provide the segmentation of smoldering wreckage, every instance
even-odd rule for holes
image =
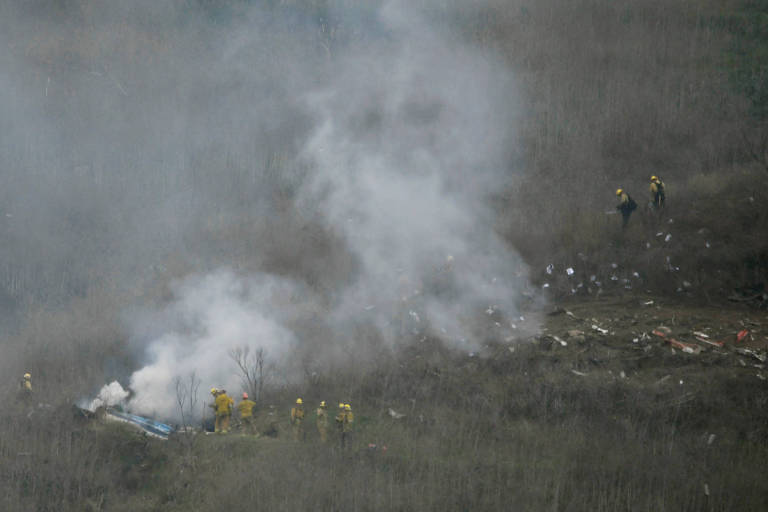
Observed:
[[[652,386],[688,385],[687,376],[662,368],[664,364],[648,363],[669,358],[684,358],[679,367],[715,364],[733,368],[733,372],[750,374],[760,381],[767,381],[768,343],[764,322],[754,317],[755,310],[721,310],[720,316],[699,310],[686,311],[659,298],[632,298],[634,313],[628,313],[627,302],[615,297],[593,302],[558,306],[544,315],[540,328],[526,334],[526,324],[533,323],[534,312],[505,322],[507,335],[501,344],[488,344],[478,351],[465,352],[465,357],[491,359],[514,358],[520,347],[533,346],[546,353],[555,353],[571,366],[570,371],[574,378],[621,379],[636,379]],[[211,389],[214,399],[223,394],[229,402],[227,415],[233,418],[232,428],[217,428],[215,403],[201,403],[203,413],[198,424],[175,424],[132,413],[129,406],[131,394],[116,381],[104,386],[94,400],[84,400],[73,406],[75,415],[87,421],[124,423],[149,438],[166,441],[170,436],[217,432],[248,435],[256,439],[291,437],[297,441],[306,439],[305,424],[317,424],[321,439],[325,441],[328,415],[325,401],[318,405],[317,411],[304,412],[301,397],[290,407],[251,403],[246,419],[234,409],[234,400],[228,397],[225,390]],[[493,330],[503,329],[499,309],[489,306],[484,315]],[[391,407],[378,412],[396,422],[409,416]],[[22,393],[33,394],[28,373],[22,381]],[[27,415],[44,414],[48,405],[36,404]],[[342,402],[338,405],[343,416],[345,405],[349,410],[351,432],[353,416],[349,405]],[[246,392],[241,403],[249,400]]]

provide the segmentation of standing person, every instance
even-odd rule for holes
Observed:
[[[303,422],[304,418],[303,401],[301,398],[297,398],[295,406],[291,409],[291,413],[290,422],[291,420],[293,439],[296,441],[303,439]]]
[[[226,390],[221,390],[217,391],[214,405],[216,416],[216,424],[215,431],[224,434],[228,433],[231,416],[233,400],[226,394]]]
[[[339,437],[342,441],[342,448],[343,446],[343,435],[342,437],[343,429],[343,424],[345,416],[345,412],[344,403],[339,403],[338,405],[339,411],[336,417],[335,416],[336,427],[339,433]]]
[[[31,374],[26,372],[20,382],[20,387],[23,392],[31,394],[32,390],[31,379]]]
[[[246,391],[242,395],[242,400],[237,406],[242,424],[243,432],[249,435],[254,435],[255,431],[253,419],[253,409],[256,405],[254,401],[250,400]]]
[[[622,228],[626,228],[627,225],[632,212],[637,208],[637,203],[633,200],[629,194],[625,192],[622,188],[616,190],[616,194],[619,199],[619,204],[615,207],[622,213]]]
[[[342,422],[341,433],[341,447],[344,448],[349,442],[350,438],[352,434],[352,424],[355,420],[355,416],[352,412],[352,406],[348,404],[344,404],[344,421]]]
[[[20,386],[18,398],[19,400],[27,405],[31,403],[32,399],[32,394],[31,373],[25,373],[20,381]]]
[[[316,412],[317,418],[316,422],[321,441],[323,443],[327,442],[328,417],[327,410],[326,401],[321,401],[319,406]]]
[[[349,441],[352,430],[352,425],[354,421],[354,416],[352,412],[350,404],[339,404],[341,411],[336,418],[337,425],[340,431],[340,435],[341,449],[345,448]]]
[[[656,176],[651,176],[649,190],[650,190],[651,200],[652,205],[657,211],[661,210],[664,206],[665,202],[665,186],[662,180]]]

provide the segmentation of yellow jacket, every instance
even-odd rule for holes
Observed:
[[[343,432],[350,432],[352,429],[352,424],[354,421],[354,414],[350,411],[339,412],[335,419],[337,423],[337,427]]]
[[[294,406],[291,410],[291,423],[300,423],[303,421],[304,417],[304,412],[303,408],[295,407]]]
[[[253,407],[256,405],[255,402],[248,399],[245,399],[240,402],[237,407],[238,410],[242,419],[253,417],[252,416]]]
[[[327,427],[328,425],[328,418],[327,411],[325,408],[319,407],[316,412],[317,416],[317,425],[321,427]]]
[[[216,396],[214,406],[215,404],[215,411],[217,416],[226,416],[231,414],[231,410],[233,401],[227,394],[221,393]]]
[[[342,427],[342,432],[350,432],[352,429],[352,424],[354,421],[354,416],[352,412],[350,411],[346,411],[345,416]]]

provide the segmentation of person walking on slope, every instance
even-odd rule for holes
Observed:
[[[655,175],[650,177],[650,184],[649,188],[651,197],[651,203],[654,209],[658,211],[664,207],[665,201],[665,187],[663,181]]]
[[[304,418],[303,401],[301,398],[297,398],[295,406],[291,410],[291,415],[290,419],[292,428],[292,432],[294,441],[298,441],[303,439],[303,422]]]
[[[622,228],[626,228],[627,225],[632,212],[637,208],[637,203],[633,200],[629,194],[625,192],[622,188],[616,190],[616,194],[619,199],[619,204],[615,207],[622,213]]]
[[[248,395],[245,391],[242,395],[242,400],[237,406],[242,424],[242,432],[249,435],[255,435],[255,430],[253,420],[253,409],[256,405],[254,401],[250,400]]]
[[[326,402],[325,401],[321,401],[316,413],[317,418],[316,423],[319,435],[322,443],[325,443],[327,440],[328,418]]]

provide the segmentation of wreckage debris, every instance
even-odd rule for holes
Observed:
[[[653,334],[661,338],[668,343],[673,347],[683,351],[683,352],[691,354],[699,354],[701,351],[701,347],[697,345],[681,342],[675,339],[670,336],[670,332],[668,328],[663,328],[666,330],[661,330],[662,325],[661,327],[656,329],[652,331]]]
[[[163,440],[167,440],[173,429],[169,425],[147,418],[119,411],[108,407],[105,412],[105,419],[125,423],[133,427],[141,430],[148,435]]]
[[[736,352],[740,354],[752,357],[758,360],[762,363],[764,363],[768,360],[768,356],[764,353],[757,351],[749,349],[743,348],[735,348]]]

